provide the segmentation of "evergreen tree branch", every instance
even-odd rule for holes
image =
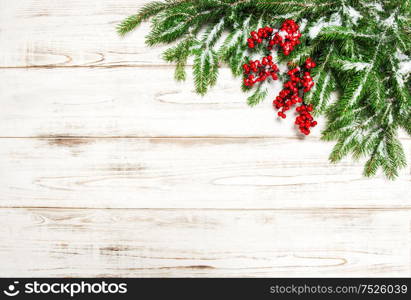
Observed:
[[[411,136],[411,18],[411,0],[377,0],[373,1],[333,0],[167,0],[151,2],[145,5],[134,15],[124,20],[116,29],[121,36],[128,33],[145,21],[151,21],[151,29],[146,40],[149,46],[160,44],[173,44],[163,54],[164,60],[176,64],[175,79],[185,80],[185,67],[189,58],[193,58],[194,83],[197,92],[203,96],[217,81],[219,65],[227,64],[235,76],[243,75],[242,66],[252,55],[247,47],[247,40],[250,32],[266,25],[277,27],[287,18],[292,18],[299,23],[303,36],[300,44],[290,56],[270,52],[276,62],[290,62],[300,65],[310,56],[318,64],[312,73],[316,85],[305,95],[304,102],[314,104],[316,114],[326,114],[327,122],[322,138],[329,141],[337,141],[329,160],[336,162],[351,154],[355,160],[364,156],[368,159],[364,169],[364,176],[376,175],[380,169],[390,180],[398,176],[398,170],[405,166],[405,155],[397,136],[398,129],[403,128]],[[259,84],[246,101],[252,106],[258,104],[268,96],[266,84]],[[267,54],[263,47],[256,48],[254,53]],[[336,91],[339,96],[333,103],[330,95]]]

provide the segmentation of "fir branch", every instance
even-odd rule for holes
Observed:
[[[124,35],[138,27],[142,22],[147,20],[162,11],[166,9],[181,3],[184,2],[189,2],[185,0],[169,0],[165,2],[155,1],[148,3],[141,8],[137,14],[130,16],[117,26],[117,31],[120,35]]]
[[[268,88],[265,83],[263,83],[259,85],[258,86],[255,90],[252,95],[248,97],[247,101],[248,105],[253,106],[255,106],[265,99],[268,93]]]
[[[330,156],[331,161],[336,162],[350,154],[356,159],[363,157],[368,158],[364,171],[365,176],[375,175],[380,168],[388,178],[393,179],[398,175],[398,170],[405,166],[405,156],[397,135],[398,129],[403,128],[411,136],[411,38],[411,0],[376,0],[372,2],[346,0],[166,0],[152,2],[145,5],[134,15],[124,20],[117,28],[120,35],[130,32],[144,21],[151,20],[151,29],[146,39],[147,45],[174,44],[162,54],[164,59],[176,65],[175,76],[177,80],[185,80],[185,65],[190,57],[194,59],[193,69],[196,91],[203,95],[217,82],[219,66],[223,63],[228,65],[236,77],[242,74],[242,64],[249,60],[250,54],[246,45],[250,31],[267,25],[278,26],[285,18],[292,18],[300,24],[303,35],[301,43],[290,56],[271,54],[276,61],[291,61],[299,66],[308,56],[318,63],[313,73],[315,85],[305,97],[304,101],[315,105],[315,113],[327,115],[327,123],[322,138],[329,141],[334,140],[336,144]],[[252,106],[261,102],[268,95],[267,86],[263,84],[257,87],[247,101]],[[340,96],[331,104],[330,97],[335,90]],[[267,54],[262,47],[255,50]]]
[[[327,41],[343,40],[348,38],[360,40],[362,39],[365,40],[376,40],[380,37],[379,35],[369,34],[360,33],[350,29],[347,29],[335,26],[331,26],[333,27],[328,27],[327,29],[322,31],[319,36],[320,39]]]
[[[333,74],[332,76],[331,71],[327,68],[332,58],[333,54],[335,50],[335,46],[331,45],[327,52],[321,57],[319,57],[317,61],[321,64],[313,71],[314,79],[316,83],[309,93],[306,96],[304,100],[307,103],[312,104],[317,108],[316,113],[320,114],[322,112],[327,108],[327,104],[331,94],[335,87]]]

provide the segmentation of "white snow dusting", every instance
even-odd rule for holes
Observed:
[[[342,69],[345,70],[350,70],[361,71],[366,69],[370,67],[370,65],[369,63],[361,62],[346,62],[342,65]]]
[[[314,39],[319,33],[322,29],[323,28],[327,25],[327,22],[324,21],[324,18],[320,18],[316,24],[312,26],[309,30],[309,35],[311,39]]]
[[[302,19],[299,26],[300,32],[304,32],[305,29],[308,22],[307,19]]]
[[[383,24],[387,27],[393,27],[395,23],[395,14],[392,14],[390,17],[383,21]]]
[[[345,8],[344,11],[350,18],[353,23],[354,24],[356,25],[359,19],[362,18],[362,15],[354,8],[350,6],[346,7],[343,8]]]
[[[224,19],[225,18],[221,19],[219,23],[215,26],[213,28],[209,34],[207,38],[206,43],[207,45],[211,43],[215,38],[218,33],[219,33],[221,29],[224,25]]]
[[[399,63],[399,73],[403,74],[401,75],[406,75],[411,73],[411,60],[407,60],[409,61],[403,61]]]
[[[278,31],[279,36],[283,39],[285,39],[288,34],[288,32],[284,31],[280,31],[282,30]]]
[[[397,49],[395,54],[395,58],[398,59],[399,63],[399,66],[398,73],[405,76],[411,73],[411,58],[403,53],[400,49]]]
[[[324,97],[326,89],[329,83],[330,79],[330,71],[328,71],[323,83],[323,86],[319,96],[320,101],[319,102],[317,106],[319,107],[323,107],[322,106],[325,101],[325,97]]]
[[[349,102],[350,107],[356,100],[357,100],[360,95],[364,84],[365,84],[366,80],[364,78],[365,78],[369,75],[367,73],[367,76],[364,76],[362,81],[361,82],[359,86],[357,88]]]
[[[309,35],[311,39],[313,39],[317,37],[317,36],[321,31],[323,29],[330,26],[339,26],[343,23],[341,21],[341,17],[338,13],[334,13],[331,17],[329,22],[325,21],[323,17],[318,20],[318,22],[313,25],[309,30]]]
[[[399,49],[397,48],[395,55],[395,56],[399,61],[403,61],[410,60],[410,58],[406,55]]]
[[[366,6],[371,8],[372,9],[377,10],[375,11],[383,12],[384,10],[381,4],[377,2],[372,2],[374,3],[367,3]]]

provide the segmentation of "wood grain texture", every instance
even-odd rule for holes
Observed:
[[[49,136],[134,137],[186,137],[263,136],[298,137],[291,120],[281,123],[274,115],[275,113],[269,101],[255,108],[249,108],[246,104],[246,96],[240,92],[238,79],[233,79],[227,70],[221,71],[221,80],[211,93],[202,98],[194,93],[191,77],[186,83],[179,84],[174,81],[172,68],[153,68],[89,69],[60,69],[0,70],[0,94],[2,101],[2,108],[0,112],[0,137],[45,137]]]
[[[150,65],[164,64],[160,57],[164,47],[152,48],[149,52],[144,43],[144,38],[149,28],[149,24],[144,24],[134,32],[123,38],[117,35],[115,28],[125,17],[136,12],[143,4],[150,0],[100,0],[94,1],[72,0],[63,1],[45,0],[22,0],[16,1],[0,0],[0,67],[18,68],[25,67],[112,67]]]
[[[189,137],[274,137],[303,138],[292,121],[292,113],[287,120],[278,119],[269,99],[256,107],[251,108],[246,105],[246,95],[240,91],[238,79],[233,79],[228,70],[221,70],[220,79],[216,87],[204,97],[195,94],[191,78],[185,83],[176,83],[173,78],[173,70],[165,67],[151,68],[87,69],[72,68],[68,69],[39,69],[19,70],[0,69],[0,94],[2,105],[0,112],[0,137]],[[312,135],[307,140],[318,140],[321,130],[320,126],[312,131]],[[276,95],[280,88],[280,82],[273,85],[271,94]],[[409,139],[407,135],[401,134],[402,139]],[[326,147],[332,144],[318,143]],[[319,121],[323,125],[325,121]]]
[[[1,209],[0,216],[6,225],[0,226],[0,239],[8,243],[0,243],[0,256],[2,263],[0,276],[134,276],[188,277],[195,276],[219,277],[320,276],[394,276],[410,276],[409,235],[410,210],[395,211],[385,210],[326,210],[309,212],[305,211],[246,211],[184,210],[133,210]]]
[[[369,179],[361,177],[363,163],[346,160],[337,165],[330,165],[327,159],[331,146],[309,140],[303,142],[296,139],[245,139],[241,138],[201,139],[184,138],[174,139],[66,139],[0,139],[0,207],[67,207],[120,208],[233,208],[237,209],[290,208],[321,208],[325,207],[340,208],[354,207],[363,208],[411,208],[409,193],[411,185],[410,171],[405,168],[398,180],[390,182],[380,177]]]

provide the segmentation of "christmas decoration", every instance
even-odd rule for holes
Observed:
[[[314,61],[309,57],[306,61],[303,67],[294,68],[287,73],[291,79],[285,83],[283,89],[273,102],[274,107],[281,110],[277,115],[283,119],[287,118],[285,112],[289,110],[295,104],[303,102],[303,94],[309,92],[314,85],[310,72],[316,65]],[[267,26],[251,32],[247,41],[249,49],[254,49],[258,44],[262,44],[265,39],[269,45],[265,47],[271,52],[276,44],[282,49],[284,55],[287,56],[293,51],[295,46],[300,44],[299,38],[302,36],[297,25],[294,20],[285,20],[279,31]],[[273,57],[269,55],[262,58],[261,63],[259,60],[251,61],[243,66],[245,78],[243,83],[247,87],[251,87],[255,84],[264,81],[271,76],[273,80],[278,80],[277,72],[279,71],[278,66],[272,61]],[[296,111],[301,115],[296,118],[295,124],[299,126],[300,132],[308,136],[310,133],[310,127],[315,127],[317,124],[310,113],[313,109],[312,105],[307,106],[304,102]],[[251,72],[258,74],[256,78]]]
[[[244,73],[246,76],[244,80],[245,86],[252,87],[256,83],[264,81],[270,77],[274,80],[278,80],[277,72],[279,71],[278,67],[272,60],[272,56],[268,55],[267,57],[263,57],[261,63],[259,60],[253,61],[252,60],[247,64],[243,64]],[[249,73],[253,73],[257,74],[257,78],[252,74]]]
[[[330,156],[331,162],[336,162],[349,155],[356,159],[363,157],[367,158],[364,171],[365,176],[373,176],[380,168],[388,178],[392,179],[398,176],[398,170],[406,166],[404,151],[397,136],[400,129],[411,135],[411,0],[377,0],[373,1],[345,0],[303,0],[299,1],[277,0],[167,0],[151,2],[142,7],[138,13],[127,18],[118,27],[118,32],[123,35],[131,31],[144,21],[151,20],[152,26],[146,40],[149,46],[174,43],[164,54],[164,60],[176,64],[175,79],[185,80],[185,66],[189,58],[193,58],[194,83],[198,94],[204,94],[216,83],[219,65],[227,64],[235,76],[244,76],[243,90],[252,94],[248,98],[248,105],[256,105],[269,96],[268,87],[271,81],[280,79],[285,81],[284,88],[275,99],[273,104],[281,118],[286,118],[285,113],[295,106],[297,115],[295,122],[302,134],[308,134],[317,123],[312,117],[325,115],[326,121],[321,139],[338,141]],[[287,74],[281,74],[278,69],[279,63],[288,63],[289,67]],[[254,59],[259,53],[262,58]]]
[[[303,101],[304,94],[310,91],[314,85],[314,83],[310,73],[310,69],[313,69],[316,65],[311,58],[308,57],[303,67],[297,67],[288,71],[288,75],[290,80],[285,83],[283,89],[273,102],[273,106],[277,109],[282,109],[278,114],[279,117],[286,118],[285,112],[298,103],[303,103],[295,110],[301,115],[296,118],[295,124],[299,126],[300,132],[308,136],[310,133],[310,127],[315,127],[317,123],[310,114],[313,110],[313,105],[311,104],[307,106]]]

